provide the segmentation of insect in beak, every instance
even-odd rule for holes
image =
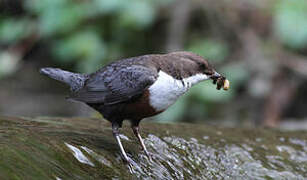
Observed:
[[[229,80],[228,80],[223,76],[216,72],[210,77],[213,81],[213,84],[217,84],[217,89],[219,90],[223,87],[224,90],[228,90],[230,88],[230,84]]]

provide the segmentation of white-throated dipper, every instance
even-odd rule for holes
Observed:
[[[149,154],[139,133],[139,124],[142,119],[148,117],[153,116],[164,111],[193,86],[198,83],[205,80],[212,79],[214,84],[217,84],[217,89],[223,87],[226,91],[229,87],[229,81],[214,70],[212,66],[202,57],[190,52],[172,52],[174,53],[146,55],[119,60],[108,65],[91,74],[84,74],[74,73],[55,68],[42,68],[40,72],[52,78],[65,83],[69,85],[71,89],[70,99],[83,102],[101,113],[103,117],[112,123],[112,128],[113,134],[119,146],[123,159],[130,167],[134,164],[133,160],[128,157],[122,145],[119,135],[119,129],[122,125],[124,119],[130,120],[133,131],[146,155]]]

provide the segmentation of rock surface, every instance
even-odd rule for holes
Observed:
[[[187,124],[158,124],[145,122],[141,124],[141,132],[149,151],[153,154],[150,162],[140,148],[129,127],[125,125],[121,131],[124,146],[131,158],[136,161],[139,166],[135,168],[135,174],[131,174],[120,158],[119,150],[112,136],[110,125],[108,122],[96,119],[64,118],[48,118],[44,117],[34,118],[0,117],[0,179],[51,179],[55,180],[66,179],[175,179],[307,179],[307,133],[303,131],[295,132],[284,132],[266,129],[239,129]]]

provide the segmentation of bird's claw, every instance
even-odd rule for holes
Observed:
[[[129,157],[126,159],[124,159],[124,162],[128,167],[131,174],[135,174],[136,171],[134,170],[140,170],[140,168],[137,163],[130,158]]]
[[[146,150],[144,150],[144,152],[149,161],[152,162],[153,160],[152,156],[154,155]]]

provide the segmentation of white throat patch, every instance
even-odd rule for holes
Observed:
[[[150,105],[158,111],[160,111],[164,110],[174,103],[176,100],[194,85],[209,78],[207,75],[203,74],[197,74],[187,78],[180,80],[174,79],[173,77],[162,71],[160,71],[159,74],[158,78],[154,84],[149,87],[150,97]]]

